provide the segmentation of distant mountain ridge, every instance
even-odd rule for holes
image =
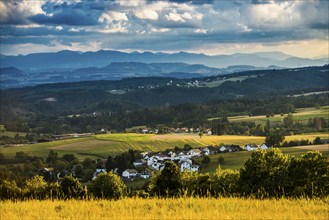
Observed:
[[[8,67],[0,68],[1,76],[1,88],[9,88],[22,87],[47,83],[70,82],[98,80],[117,80],[125,78],[140,77],[169,77],[181,79],[187,78],[187,79],[200,77],[221,75],[244,71],[251,70],[258,70],[264,68],[257,68],[253,66],[231,66],[227,68],[214,68],[199,64],[192,64],[192,65],[180,62],[172,63],[148,63],[150,64],[139,62],[113,62],[103,67],[93,67],[81,68],[73,70],[53,71],[24,71],[15,67]]]
[[[177,63],[181,62],[189,64],[199,64],[217,68],[227,68],[228,66],[245,65],[255,66],[264,68],[271,65],[289,68],[307,66],[320,66],[328,63],[328,59],[311,59],[295,57],[279,52],[240,53],[229,55],[216,55],[212,56],[203,54],[189,53],[183,52],[168,54],[170,53],[134,52],[128,53],[124,52],[107,50],[101,50],[93,52],[84,52],[64,50],[59,52],[47,53],[36,53],[25,55],[12,56],[2,55],[0,57],[1,60],[0,67],[15,67],[24,70],[34,71],[67,69],[71,70],[80,68],[95,67],[104,67],[104,66],[114,62],[138,62],[150,64],[151,63]]]

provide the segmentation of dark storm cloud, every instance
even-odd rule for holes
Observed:
[[[189,3],[197,5],[210,4],[211,4],[216,0],[169,0],[170,2],[181,3]],[[152,2],[151,0],[149,1]]]
[[[70,10],[72,11],[64,11],[57,13],[52,16],[44,15],[45,14],[40,14],[29,17],[29,20],[35,23],[40,24],[49,24],[62,25],[83,26],[87,26],[94,25],[98,24],[97,19],[93,15],[79,10],[73,10],[75,11]]]

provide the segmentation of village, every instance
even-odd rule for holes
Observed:
[[[213,146],[209,146],[201,148],[194,148],[187,151],[181,150],[176,151],[172,150],[168,152],[150,153],[146,152],[142,152],[141,155],[142,159],[138,159],[133,162],[134,168],[124,170],[121,176],[123,180],[128,181],[132,181],[139,178],[145,179],[149,179],[153,171],[161,171],[164,167],[166,161],[171,161],[175,162],[178,166],[181,172],[189,171],[190,172],[200,172],[200,165],[195,163],[193,159],[221,153],[231,152],[235,152],[243,150],[247,151],[266,150],[271,149],[264,143],[259,146],[255,144],[247,144],[242,148],[238,145],[231,145],[215,147]],[[93,175],[93,179],[96,179],[99,174],[108,171],[104,168],[100,168],[102,169],[97,169]],[[117,168],[113,171],[119,175]]]

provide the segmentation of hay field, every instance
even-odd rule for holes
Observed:
[[[35,200],[29,201],[19,201],[15,202],[7,201],[1,202],[1,219],[134,219],[138,220],[143,219],[328,219],[328,199],[324,200],[316,199],[300,199],[296,200],[290,199],[266,199],[262,200],[238,198],[222,198],[218,199],[212,198],[192,198],[160,199],[154,198],[150,199],[132,198],[126,198],[118,201],[102,200],[80,201],[73,200],[63,201],[39,201]]]

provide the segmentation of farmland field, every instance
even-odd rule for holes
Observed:
[[[127,198],[117,201],[103,200],[79,201],[75,200],[61,201],[40,201],[36,200],[26,201],[1,201],[1,219],[327,219],[329,210],[328,205],[328,199],[323,200],[317,199],[298,199],[294,200],[290,199],[270,199],[258,200],[249,198],[245,199],[241,198],[222,198],[218,199],[212,198],[191,198],[164,199],[153,198],[151,199]]]
[[[102,158],[106,159],[109,154],[113,156],[131,149],[150,152],[155,151],[161,151],[170,148],[178,147],[182,148],[186,144],[196,147],[225,144],[237,144],[241,146],[250,143],[260,144],[264,142],[264,137],[252,136],[233,136],[226,135],[222,136],[210,135],[211,136],[205,135],[201,138],[196,134],[168,134],[164,135],[144,134],[113,134],[97,135],[90,137],[68,139],[51,142],[19,146],[5,147],[1,147],[0,150],[6,158],[13,158],[17,152],[22,151],[32,155],[39,156],[45,158],[47,157],[49,150],[53,149],[61,155],[68,154],[74,154],[81,160],[87,157],[94,158]],[[328,134],[318,133],[320,134],[311,134],[288,136],[287,135],[286,140],[306,139],[313,140],[315,137],[328,138]]]
[[[305,122],[310,118],[318,117],[322,117],[326,120],[329,120],[329,106],[322,106],[317,109],[315,108],[298,108],[295,113],[292,113],[294,117],[294,121]],[[286,115],[282,116],[278,114],[268,118],[267,119],[266,115],[248,117],[250,116],[240,116],[228,117],[229,121],[232,122],[238,122],[245,121],[254,122],[257,124],[265,124],[267,120],[271,121],[272,122],[281,122]]]
[[[221,157],[225,160],[221,163],[220,164],[221,168],[226,169],[231,169],[238,170],[243,167],[244,164],[247,159],[249,159],[252,152],[248,151],[241,151],[239,152],[224,153],[222,154],[210,155],[211,160],[209,164],[207,165],[203,165],[201,172],[208,172],[213,173],[217,168],[219,164],[218,160],[220,156]],[[324,155],[329,155],[329,145],[327,144],[325,145],[310,145],[306,146],[290,147],[280,148],[280,151],[281,149],[283,153],[290,155],[299,156],[309,151],[315,150],[320,152]],[[201,162],[202,158],[199,158],[195,161],[201,164]]]

